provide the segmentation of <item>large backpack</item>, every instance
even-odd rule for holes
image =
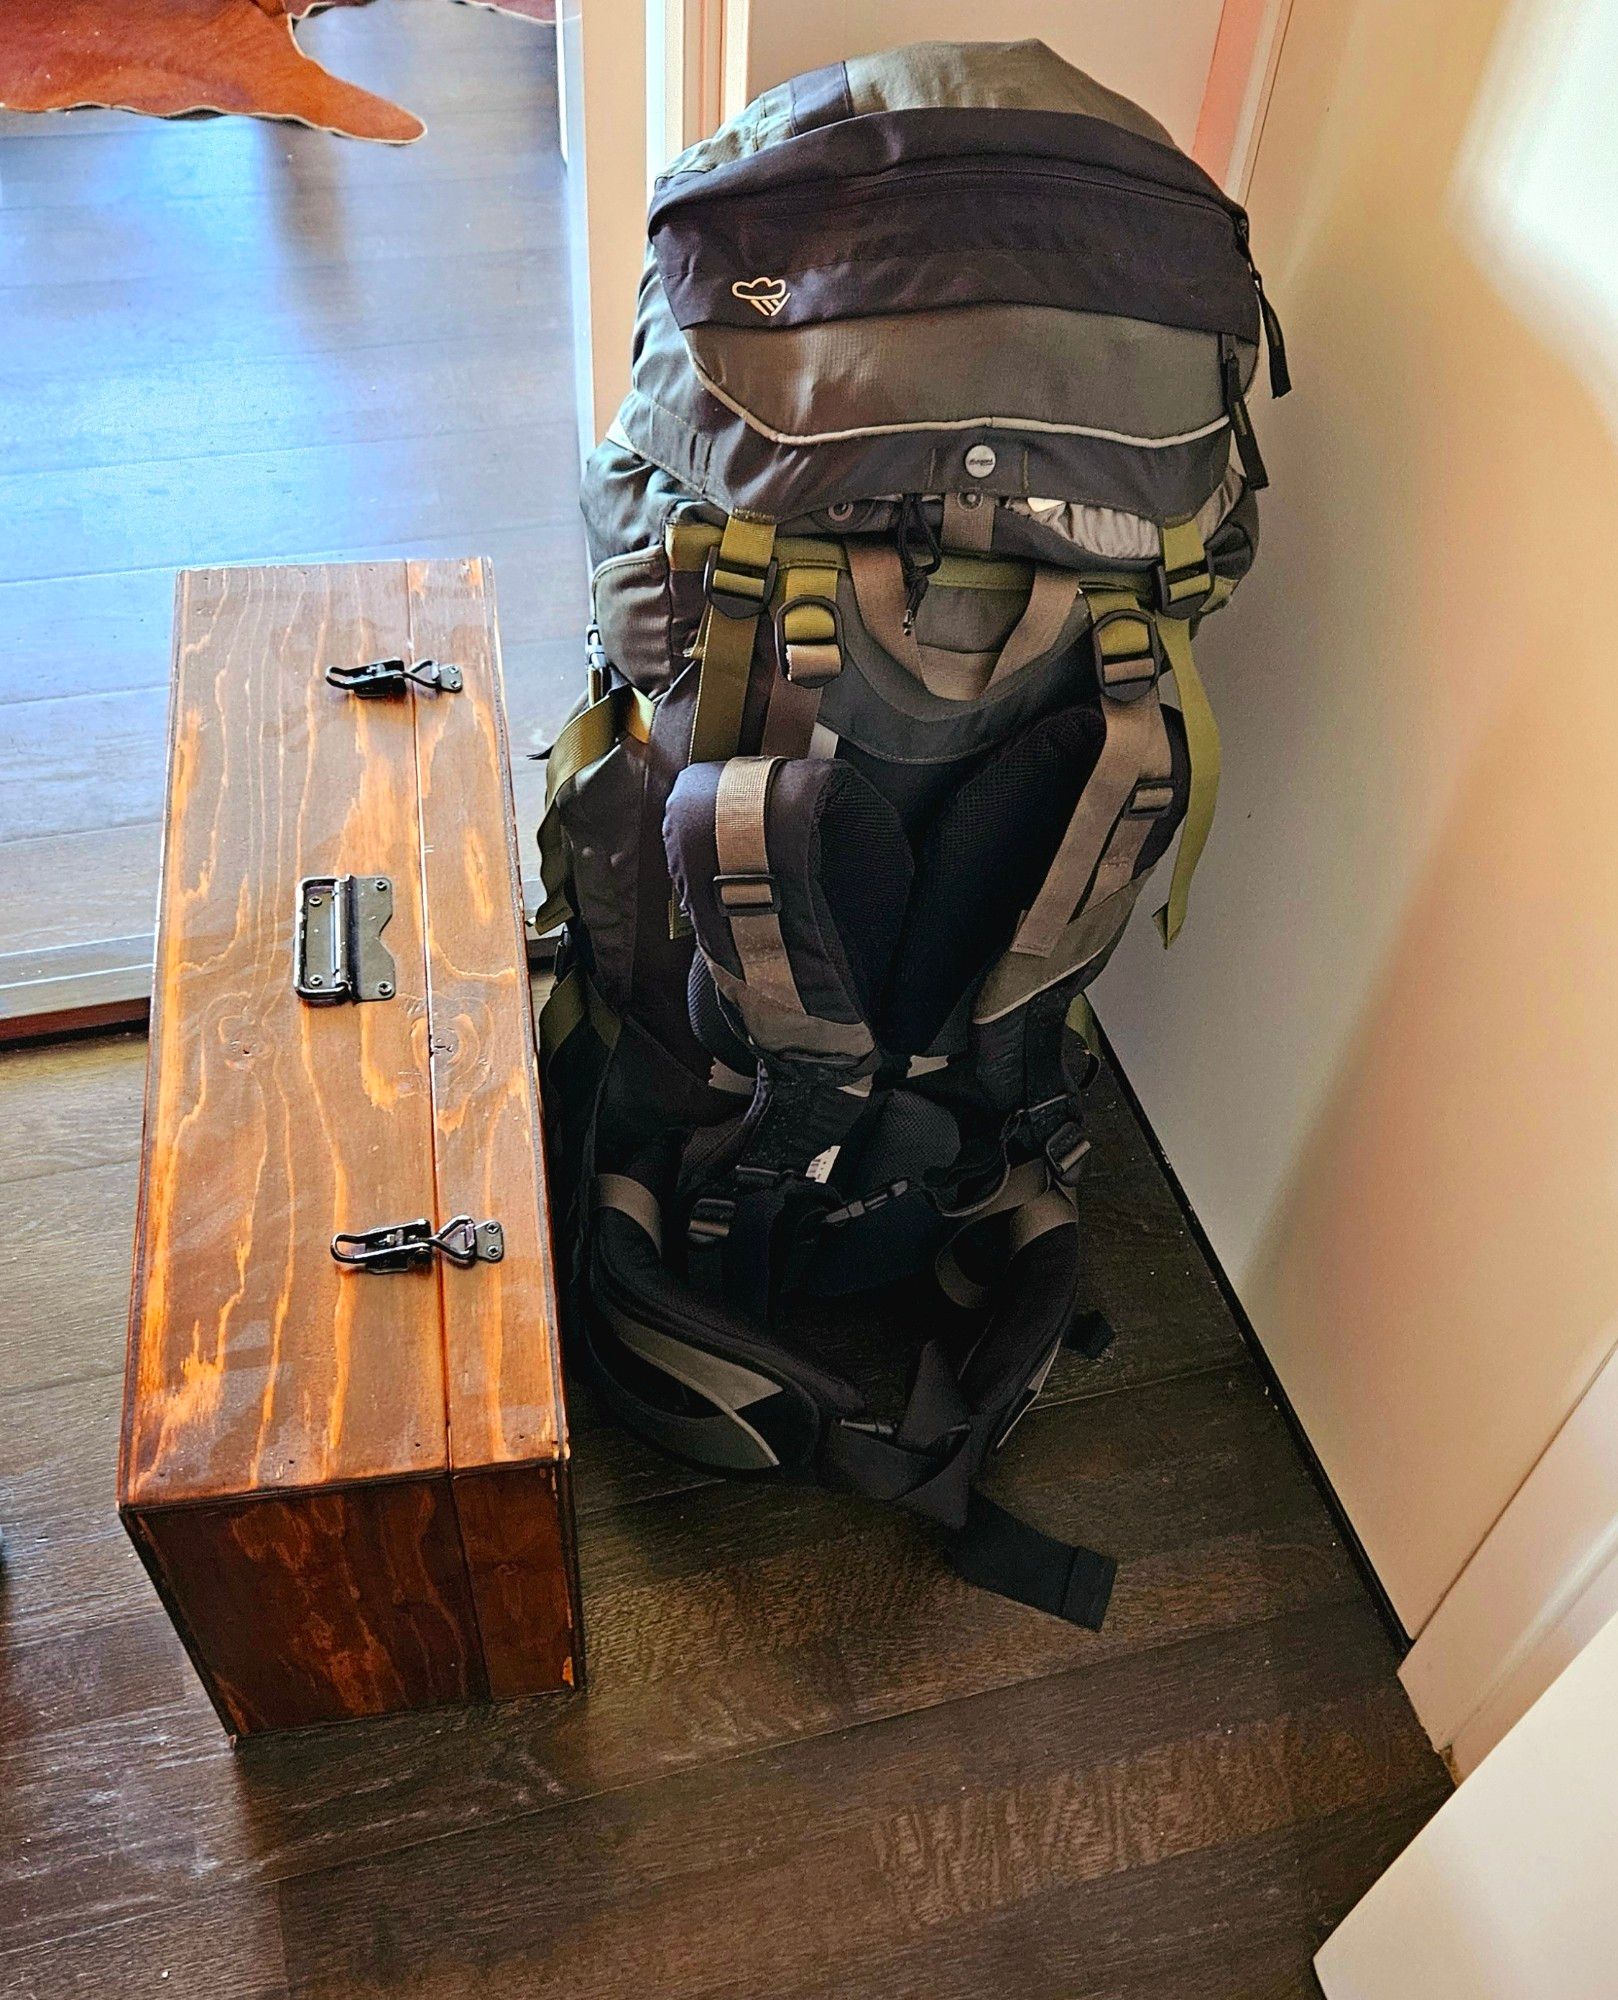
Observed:
[[[629,397],[584,476],[595,595],[586,697],[551,749],[541,930],[567,920],[541,1034],[572,1248],[575,1336],[609,1406],[663,1448],[705,1467],[811,1478],[893,1502],[942,1525],[961,1574],[1078,1623],[1100,1624],[1114,1565],[1027,1526],[975,1490],[977,1473],[1036,1395],[1065,1338],[1096,1346],[1097,1315],[1080,1312],[1076,1188],[1086,1159],[1083,1096],[1097,1059],[1085,989],[1107,961],[1153,866],[1181,833],[1160,927],[1172,940],[1213,812],[1219,740],[1190,652],[1196,622],[1225,602],[1253,558],[1262,467],[1244,402],[1265,338],[1274,393],[1287,389],[1282,340],[1249,254],[1246,217],[1145,113],[1030,42],[918,46],[796,77],[678,159],[656,184]],[[853,1302],[880,1287],[888,1305],[878,1354]]]

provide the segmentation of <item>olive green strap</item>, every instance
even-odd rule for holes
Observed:
[[[758,623],[774,585],[775,524],[738,511],[730,516],[705,565],[706,607],[694,649],[700,665],[689,757],[691,763],[718,761],[734,755],[739,746],[742,719]]]
[[[653,701],[631,686],[624,683],[571,718],[558,735],[547,757],[547,807],[538,832],[542,882],[548,894],[532,920],[536,934],[543,935],[574,914],[568,887],[568,858],[558,799],[566,783],[605,755],[627,736],[647,742],[654,713]]]
[[[651,699],[627,684],[622,684],[574,716],[559,733],[547,757],[547,802],[553,802],[567,781],[607,754],[625,735],[647,742],[655,707]]]
[[[619,1032],[619,1021],[593,986],[576,967],[558,980],[540,1010],[538,1024],[542,1059],[547,1063],[581,1025],[587,1022],[593,1034],[609,1049],[615,1045]]]
[[[1084,992],[1080,991],[1072,997],[1065,1019],[1065,1026],[1080,1039],[1091,1054],[1099,1061],[1102,1053],[1099,1024],[1092,1005]]]
[[[778,615],[779,670],[772,678],[761,749],[767,757],[801,757],[808,754],[823,691],[842,671],[841,629],[836,605],[839,570],[828,566],[794,566],[783,571],[781,582],[781,608]]]
[[[1189,623],[1165,617],[1156,621],[1169,669],[1173,672],[1185,731],[1190,767],[1189,799],[1172,875],[1168,902],[1154,915],[1165,945],[1172,944],[1185,920],[1191,880],[1209,836],[1216,805],[1221,765],[1220,739],[1215,718],[1193,660]]]
[[[1049,958],[1079,912],[1104,901],[1131,880],[1152,824],[1173,802],[1172,761],[1157,690],[1158,660],[1152,616],[1128,593],[1088,590],[1104,737],[1100,754],[1077,799],[1057,852],[1033,901],[1017,927],[1011,950],[1038,958]]]

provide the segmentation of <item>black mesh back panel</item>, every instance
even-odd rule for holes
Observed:
[[[894,807],[849,766],[835,762],[828,767],[828,783],[820,793],[815,832],[820,892],[841,939],[865,1019],[872,1019],[897,946],[912,881],[912,855]]]
[[[1080,703],[1043,718],[995,754],[941,809],[921,844],[911,902],[880,1022],[882,1045],[896,1052],[919,1053],[931,1043],[969,982],[1008,944],[1018,915],[1033,901],[1069,821],[1075,801],[1096,765],[1104,734],[1098,708]]]

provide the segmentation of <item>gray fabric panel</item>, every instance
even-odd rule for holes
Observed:
[[[675,158],[656,179],[660,181],[684,173],[708,171],[790,138],[795,130],[791,84],[781,84],[763,92],[706,139],[696,142]]]
[[[704,378],[765,431],[792,438],[893,426],[940,425],[988,417],[1102,431],[1142,440],[1175,438],[1225,420],[1215,335],[1133,319],[1036,305],[970,305],[783,327],[703,325],[690,330],[691,351]],[[1244,358],[1249,382],[1257,359],[1256,345]]]
[[[780,447],[751,431],[703,390],[688,365],[659,377],[643,369],[620,418],[636,450],[680,479],[693,492],[727,510],[743,508],[777,520],[794,520],[841,502],[906,492],[936,495],[968,484],[963,458],[974,443],[991,443],[997,454],[997,471],[983,485],[1008,493],[1051,496],[1125,510],[1162,521],[1192,515],[1223,480],[1229,453],[1228,429],[1191,444],[1146,451],[1090,439],[1005,431],[921,432],[823,446]],[[1028,538],[1047,560],[1083,563],[1084,553],[1025,522]],[[714,427],[705,435],[694,418]]]
[[[645,774],[644,750],[633,738],[627,738],[602,759],[582,772],[559,794],[558,811],[572,854],[578,912],[588,928],[595,960],[595,982],[610,1008],[621,1014],[628,1007],[634,964],[639,874],[638,842]]]
[[[870,637],[863,625],[849,578],[838,580],[844,637],[844,671],[822,696],[821,720],[840,737],[884,761],[908,764],[950,764],[1005,740],[1037,716],[1082,694],[1081,676],[1089,674],[1087,653],[1081,663],[1074,650],[1090,619],[1081,599],[1070,614],[1058,643],[1045,659],[1028,665],[966,707],[933,694]]]
[[[591,584],[594,614],[607,658],[641,690],[656,696],[670,683],[679,669],[682,655],[695,635],[698,612],[693,604],[683,619],[676,616],[672,581],[665,552],[659,545],[612,559],[597,569]],[[682,597],[697,598],[695,590],[682,590]]]
[[[1011,42],[923,42],[873,56],[850,58],[844,65],[855,114],[912,109],[941,104],[969,107],[1063,111],[1101,118],[1164,144],[1174,144],[1169,132],[1142,109],[1064,61],[1038,39]]]

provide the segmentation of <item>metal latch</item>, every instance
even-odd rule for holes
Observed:
[[[457,1266],[469,1267],[479,1262],[500,1262],[504,1255],[503,1229],[498,1221],[475,1222],[471,1215],[459,1215],[435,1231],[429,1218],[379,1226],[359,1232],[340,1232],[331,1239],[331,1257],[341,1265],[381,1274],[399,1272],[430,1265],[436,1255]]]
[[[386,698],[403,694],[411,684],[428,692],[456,692],[464,686],[460,667],[428,660],[408,664],[403,658],[386,658],[351,667],[331,666],[325,670],[325,680],[333,686],[364,699]]]
[[[391,999],[396,991],[396,966],[380,935],[393,913],[392,880],[386,876],[346,874],[305,878],[299,883],[295,930],[294,989],[304,1001],[314,1005]]]

